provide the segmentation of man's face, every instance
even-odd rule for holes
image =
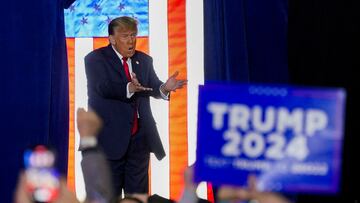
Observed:
[[[114,34],[109,36],[110,37],[110,41],[111,43],[115,48],[123,57],[127,57],[129,58],[134,55],[136,46],[136,41],[137,31],[135,30],[122,29],[118,27],[114,29]]]

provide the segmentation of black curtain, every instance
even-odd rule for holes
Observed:
[[[69,5],[70,0],[40,0],[34,1],[18,0],[16,1],[5,1],[1,2],[2,11],[0,15],[1,26],[0,31],[0,115],[0,126],[1,140],[0,153],[1,157],[0,174],[0,196],[1,202],[11,202],[19,170],[23,167],[23,152],[25,148],[40,144],[44,144],[55,147],[58,155],[57,166],[62,173],[66,175],[68,147],[68,76],[64,29],[64,20],[63,11],[65,4]]]
[[[287,38],[288,4],[286,0],[204,0],[204,35],[205,81],[249,82],[266,83],[284,83],[288,82],[287,48]]]
[[[360,130],[359,119],[359,107],[360,101],[358,95],[360,91],[359,84],[356,84],[358,74],[356,70],[360,67],[359,53],[360,21],[360,7],[358,1],[318,0],[290,0],[289,7],[289,69],[291,82],[295,84],[306,85],[336,87],[342,87],[346,89],[347,95],[345,129],[345,135],[343,149],[343,161],[341,190],[339,194],[323,196],[319,195],[303,195],[299,196],[299,202],[313,203],[326,202],[332,202],[336,203],[345,202],[355,202],[359,201],[359,174],[360,170],[358,162],[359,134]]]

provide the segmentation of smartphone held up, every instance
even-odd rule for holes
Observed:
[[[26,170],[25,172],[26,178],[26,189],[32,197],[34,202],[41,203],[45,203],[54,201],[58,197],[60,184],[59,179],[60,175],[58,171],[54,168],[55,160],[55,153],[48,148],[42,145],[39,145],[34,148],[24,151],[24,162]]]

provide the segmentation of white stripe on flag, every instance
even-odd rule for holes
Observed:
[[[187,49],[187,58],[188,98],[188,155],[189,165],[193,164],[195,161],[197,126],[197,116],[198,94],[198,87],[200,84],[204,84],[204,73],[203,36],[203,14],[202,1],[187,1],[186,7],[186,11]]]
[[[154,67],[158,77],[162,80],[166,80],[168,77],[168,54],[167,9],[167,0],[149,0],[149,46],[150,54],[153,58]],[[151,190],[152,194],[157,194],[166,198],[169,198],[170,191],[169,174],[170,172],[169,165],[169,110],[167,101],[151,98],[151,104],[152,112],[155,119],[166,154],[165,158],[159,162],[152,154],[151,159]]]
[[[77,108],[82,107],[87,109],[87,82],[85,72],[84,58],[87,54],[93,50],[93,38],[75,38],[75,77],[75,122],[76,120],[76,112]],[[79,140],[80,138],[77,130],[75,130],[75,174],[76,194],[79,200],[81,201],[85,200],[86,194],[84,185],[83,176],[80,163],[82,158],[81,153],[77,150],[79,145]],[[75,129],[77,129],[76,121],[75,123]]]
[[[190,166],[195,162],[196,158],[197,123],[198,101],[198,87],[200,84],[204,84],[204,42],[203,35],[204,37],[203,24],[203,1],[186,1],[186,20],[187,42],[187,58],[188,98],[188,162]],[[207,189],[206,184],[200,184],[197,191],[198,195],[202,198],[207,199]]]

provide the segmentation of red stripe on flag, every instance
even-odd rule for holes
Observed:
[[[68,168],[67,181],[67,185],[70,190],[70,191],[75,192],[75,124],[74,120],[75,112],[75,57],[75,52],[74,54],[75,48],[75,39],[73,38],[66,38],[67,49],[68,65],[69,90],[69,132],[68,155]]]
[[[149,54],[149,38],[147,37],[139,37],[138,36],[137,41],[136,49],[148,54]]]
[[[188,165],[188,155],[187,132],[187,88],[184,88],[175,92],[177,93],[172,93],[169,106],[169,128],[170,134],[169,138],[170,146],[170,199],[179,200],[184,186],[183,174],[185,169]],[[168,35],[169,57],[169,76],[173,74],[176,70],[180,72],[179,78],[186,79],[187,74],[186,59],[186,0],[168,0]]]
[[[216,202],[214,200],[214,196],[212,184],[211,183],[207,183],[207,197],[208,201],[212,202],[212,203]]]
[[[109,43],[109,41],[107,37],[102,37],[104,38],[93,38],[93,48],[94,50],[99,48],[102,47],[107,46]]]

